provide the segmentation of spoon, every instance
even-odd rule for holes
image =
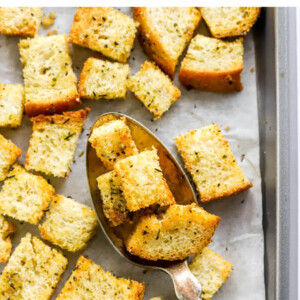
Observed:
[[[101,227],[109,241],[119,254],[131,262],[140,266],[163,271],[169,274],[172,278],[175,289],[176,296],[181,300],[197,300],[201,299],[202,288],[200,284],[188,268],[187,259],[180,261],[149,261],[130,254],[126,249],[123,242],[125,236],[130,230],[130,226],[126,227],[119,226],[115,228],[110,226],[103,212],[100,192],[97,186],[96,178],[101,175],[108,172],[96,154],[95,150],[87,140],[86,159],[86,165],[87,175],[92,201]],[[139,122],[130,117],[120,113],[106,113],[99,117],[91,128],[90,135],[94,129],[110,121],[125,117],[127,121],[127,124],[131,131],[132,137],[139,151],[150,149],[154,146],[157,150],[163,174],[172,192],[177,203],[185,205],[193,203],[197,203],[197,198],[191,185],[186,175],[181,167],[172,155],[158,138]]]

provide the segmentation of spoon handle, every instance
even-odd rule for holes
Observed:
[[[171,277],[173,281],[174,286],[176,295],[179,300],[201,300],[202,289],[201,285],[189,269],[187,264],[187,260],[184,260],[170,267],[164,269],[164,271],[168,273]]]

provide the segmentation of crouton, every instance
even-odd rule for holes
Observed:
[[[216,253],[208,248],[204,248],[201,252],[194,257],[189,265],[191,271],[200,283],[202,287],[202,300],[210,300],[213,296],[219,289],[224,282],[226,281],[230,274],[232,269],[232,264],[224,259]]]
[[[10,235],[15,231],[15,227],[10,222],[6,221],[2,215],[0,215],[0,263],[3,263],[8,261],[11,251],[12,246],[11,239]]]
[[[69,47],[66,35],[54,35],[47,37],[38,36],[32,39],[24,39],[19,42],[20,55],[23,66],[23,72],[25,87],[25,110],[27,115],[31,116],[41,114],[49,114],[63,111],[74,107],[81,104],[77,90],[77,80],[72,68],[72,62],[69,53]]]
[[[7,176],[8,175],[10,166],[15,162],[22,153],[22,150],[9,140],[5,139],[0,133],[0,181],[3,181]]]
[[[130,72],[129,65],[115,62],[111,62],[91,57],[85,62],[80,78],[79,83],[79,92],[80,96],[86,98],[94,100],[98,100],[102,98],[109,99],[119,98],[120,99],[125,99],[127,89],[126,86],[126,81],[128,77]]]
[[[186,55],[181,65],[179,76],[181,83],[189,88],[193,88],[205,91],[224,93],[234,92],[242,89],[241,77],[241,73],[243,69],[243,57],[244,51],[242,39],[231,41],[224,41],[217,39],[198,35],[191,41]]]
[[[94,129],[89,139],[89,141],[94,149],[95,148],[97,155],[101,160],[106,168],[112,170],[116,162],[122,159],[138,153],[136,146],[132,138],[130,129],[126,124],[126,118],[120,118],[120,119],[111,121],[104,124],[99,127]]]
[[[87,117],[89,111],[88,107],[84,110],[65,112],[61,115],[48,116],[42,115],[31,118],[33,125],[33,130],[26,158],[26,162],[25,166],[27,170],[32,170],[43,172],[46,174],[58,177],[67,177],[71,171],[71,166],[76,149],[78,141],[84,125],[84,121]]]
[[[177,87],[173,85],[171,80],[152,62],[146,61],[142,66],[140,70],[133,76],[128,79],[127,84],[128,87],[145,106],[154,116],[154,120],[160,118],[169,108],[181,95],[180,91]]]
[[[32,224],[36,224],[40,221],[52,198],[55,189],[42,177],[27,172],[24,168],[17,164],[14,164],[7,177],[0,193],[0,213],[4,214],[22,221],[28,222]]]
[[[134,18],[139,24],[139,39],[144,48],[145,52],[160,66],[162,70],[172,78],[174,78],[175,71],[179,58],[192,37],[194,31],[198,25],[201,19],[200,13],[196,8],[188,7],[135,7],[133,10]]]
[[[15,128],[21,125],[24,107],[24,90],[23,86],[15,84],[0,84],[0,127],[10,127]]]
[[[126,206],[126,202],[123,196],[123,192],[121,190],[121,180],[114,171],[112,171],[98,177],[97,179],[98,187],[101,193],[102,205],[103,211],[105,216],[108,220],[112,226],[117,226],[125,222],[128,218],[128,211]]]
[[[245,177],[242,170],[239,166],[231,151],[228,141],[225,138],[217,124],[212,124],[212,125],[196,130],[192,130],[185,134],[178,136],[175,140],[176,145],[185,163],[186,168],[191,174],[198,190],[201,202],[206,202],[230,196],[248,189],[252,186],[251,182]]]
[[[57,300],[82,299],[99,299],[122,300],[143,300],[145,289],[145,284],[123,278],[117,278],[109,272],[105,272],[102,268],[91,260],[80,255],[75,268],[71,275],[65,284],[64,287],[56,299]]]
[[[43,14],[42,8],[32,7],[0,7],[0,34],[13,35],[28,37],[34,37],[36,34],[39,28]]]
[[[167,184],[162,172],[159,162],[159,158],[157,154],[157,149],[144,151],[136,155],[118,161],[115,166],[115,170],[121,181],[121,186],[128,210],[131,211],[136,211],[154,205],[167,206],[175,203],[174,198]]]
[[[51,248],[36,237],[32,237],[29,233],[24,237],[22,238],[20,243],[16,248],[0,276],[0,299],[33,299],[48,300],[53,293],[60,279],[66,268],[68,262],[61,252]]]
[[[171,261],[184,259],[191,254],[195,254],[199,252],[211,242],[211,239],[219,222],[220,218],[207,212],[195,204],[187,205],[180,205],[174,204],[169,207],[165,214],[158,216],[154,214],[141,217],[134,230],[125,241],[125,245],[129,253],[145,259],[154,261],[161,260],[169,260]]]
[[[217,38],[231,37],[234,36],[246,35],[255,23],[259,15],[260,11],[260,7],[202,7],[200,8],[202,16],[209,28],[212,35]]]
[[[108,57],[123,63],[127,61],[134,42],[136,31],[136,24],[130,17],[112,8],[106,7],[81,7],[77,9],[69,37],[69,42],[75,44],[97,51]]]

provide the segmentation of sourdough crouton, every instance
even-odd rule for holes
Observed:
[[[189,88],[193,88],[201,90],[214,92],[227,93],[242,90],[241,73],[243,69],[243,55],[244,51],[242,39],[230,42],[208,37],[198,35],[191,41],[186,55],[181,65],[179,76],[181,83]]]
[[[15,231],[15,227],[10,222],[6,221],[2,215],[0,215],[0,263],[3,263],[8,261],[11,251],[12,246],[11,239],[10,235]]]
[[[0,34],[13,35],[23,36],[28,37],[34,37],[37,32],[40,25],[42,16],[43,16],[43,12],[41,8],[33,7],[0,7]]]
[[[190,172],[197,187],[202,202],[206,202],[230,196],[245,190],[249,189],[252,185],[243,173],[232,153],[228,142],[225,138],[217,124],[212,124],[212,125],[196,130],[192,130],[185,134],[178,136],[175,140],[176,145],[185,163],[186,168]]]
[[[23,66],[23,72],[25,87],[25,110],[27,115],[31,116],[41,114],[48,114],[63,111],[74,107],[81,103],[77,91],[77,80],[72,68],[72,62],[69,53],[69,47],[66,35],[53,35],[55,36],[44,37],[40,36],[33,39],[24,39],[19,42],[20,53]]]
[[[95,148],[97,155],[101,160],[106,168],[112,170],[116,162],[122,159],[138,153],[138,151],[134,142],[132,139],[131,132],[129,128],[126,124],[126,118],[120,118],[120,119],[111,121],[104,124],[99,127],[94,129],[89,139],[89,141],[94,149]]]
[[[202,7],[200,8],[203,18],[208,26],[212,35],[217,38],[221,38],[235,36],[246,35],[256,21],[259,15],[260,11],[260,7]]]
[[[175,86],[172,83],[168,76],[167,76],[153,63],[146,61],[142,66],[140,70],[133,76],[129,78],[127,82],[127,86],[146,107],[154,116],[154,120],[160,118],[169,108],[181,95],[180,90]]]
[[[60,279],[66,268],[68,262],[61,252],[51,248],[36,237],[32,237],[29,233],[24,237],[22,238],[20,243],[16,248],[0,276],[0,299],[35,299],[48,300],[53,293]]]
[[[15,128],[21,125],[24,107],[24,90],[23,86],[15,84],[0,84],[0,127],[11,127]]]
[[[174,78],[175,70],[180,56],[192,37],[193,33],[201,19],[200,13],[196,8],[188,7],[135,7],[133,10],[134,18],[139,24],[139,35],[140,41],[143,46],[145,51],[161,68],[165,72],[172,78]]]
[[[15,162],[22,153],[22,150],[9,140],[5,139],[0,133],[0,181],[4,180],[7,176],[8,175],[10,166]]]
[[[191,271],[200,283],[202,287],[202,300],[210,300],[213,296],[219,289],[224,282],[226,281],[230,274],[232,269],[232,264],[224,259],[216,253],[208,248],[204,248],[201,252],[194,257],[189,265]]]
[[[87,243],[95,233],[98,222],[94,210],[72,199],[57,194],[53,196],[49,211],[46,214],[46,219],[39,227],[42,237],[59,246],[64,249],[74,252],[81,250],[87,246]]]
[[[102,268],[91,260],[81,256],[80,257],[77,262],[76,267],[65,284],[64,287],[56,299],[57,300],[82,299],[98,299],[121,300],[143,300],[145,289],[145,284],[130,280],[116,277],[109,272],[105,272]]]
[[[46,209],[51,201],[54,192],[54,188],[42,177],[27,172],[24,168],[17,164],[15,164],[9,173],[0,193],[0,213],[4,214],[22,221],[28,222],[32,224],[37,224],[43,216]]]
[[[101,52],[104,55],[120,62],[126,62],[130,54],[136,34],[136,24],[130,17],[112,8],[106,7],[81,7],[77,9],[69,37],[69,42]]]
[[[81,132],[84,125],[84,121],[87,117],[89,111],[88,107],[84,110],[65,112],[61,115],[46,116],[42,115],[30,119],[33,123],[33,130],[26,158],[26,162],[25,166],[27,170],[31,170],[40,171],[46,174],[58,177],[67,177],[71,171],[71,166]]]
[[[166,206],[174,204],[175,202],[174,198],[167,184],[162,172],[159,162],[159,158],[157,154],[157,149],[144,151],[136,155],[118,161],[115,166],[115,170],[121,181],[121,186],[128,210],[131,211],[136,211],[154,205]]]
[[[165,214],[158,216],[154,214],[150,215],[142,216],[131,235],[125,241],[125,245],[128,251],[132,254],[148,260],[169,260],[171,261],[184,259],[191,254],[196,254],[209,244],[219,222],[220,218],[207,212],[195,204],[187,205],[180,205],[174,204],[169,207]]]
[[[119,177],[114,171],[112,171],[98,177],[97,179],[98,187],[101,193],[102,205],[103,211],[105,216],[108,220],[112,226],[117,226],[125,222],[128,218],[128,211],[126,206],[126,202],[123,196],[123,192],[121,190],[121,181]]]
[[[111,62],[91,57],[85,62],[80,78],[79,83],[79,92],[80,96],[86,98],[94,100],[98,100],[102,98],[108,99],[121,98],[125,98],[127,89],[126,88],[126,81],[128,77],[130,72],[129,65],[115,62]]]

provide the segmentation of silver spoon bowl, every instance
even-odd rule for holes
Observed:
[[[170,275],[174,283],[175,291],[178,299],[195,300],[201,299],[202,288],[200,284],[190,271],[187,264],[187,259],[180,261],[149,261],[130,254],[126,249],[123,242],[124,238],[132,229],[131,225],[126,225],[115,227],[111,227],[103,212],[100,192],[97,186],[96,178],[101,175],[108,172],[96,154],[95,150],[87,140],[86,157],[86,168],[91,197],[100,225],[106,236],[110,242],[119,254],[131,262],[140,266],[164,271]],[[191,185],[187,177],[182,168],[160,140],[139,122],[121,113],[106,113],[99,117],[91,128],[90,135],[94,129],[110,121],[125,117],[127,121],[127,124],[131,131],[132,137],[139,151],[150,149],[154,146],[157,150],[162,171],[177,203],[187,205],[185,204],[197,203],[197,198]]]

